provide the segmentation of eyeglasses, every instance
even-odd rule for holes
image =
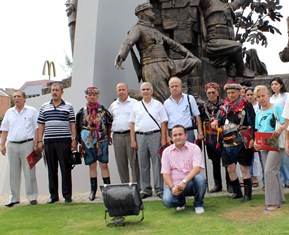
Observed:
[[[214,91],[210,91],[212,92],[207,92],[208,95],[215,94],[217,93]]]
[[[86,93],[88,94],[86,95],[99,95],[101,93],[99,92],[90,91]]]

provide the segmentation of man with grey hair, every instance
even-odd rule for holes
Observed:
[[[137,6],[135,10],[135,14],[139,19],[137,23],[129,32],[127,37],[121,46],[118,54],[115,60],[115,66],[118,68],[122,68],[122,63],[127,57],[129,52],[131,52],[134,59],[136,57],[133,51],[133,46],[136,45],[140,55],[140,63],[135,59],[133,61],[139,78],[146,82],[151,82],[155,92],[154,95],[159,101],[164,102],[169,96],[168,81],[173,76],[182,76],[190,73],[190,77],[198,79],[197,76],[201,71],[201,61],[183,46],[160,32],[154,27],[153,23],[155,19],[155,15],[152,9],[152,5],[149,3],[145,3]],[[182,55],[184,59],[173,60],[168,55],[166,51],[166,47]]]
[[[160,147],[164,147],[166,144],[166,123],[168,120],[164,107],[160,102],[152,98],[153,90],[152,84],[148,82],[141,83],[140,89],[143,99],[134,105],[130,115],[131,147],[137,151],[138,155],[140,174],[140,179],[141,195],[142,199],[152,196],[152,188],[150,182],[150,166],[152,161],[155,194],[162,199],[163,191],[163,180],[160,173],[161,167],[161,163],[159,155],[159,151]]]
[[[36,169],[34,166],[31,170],[26,157],[34,151],[37,151],[37,132],[38,126],[37,122],[38,114],[37,110],[33,107],[29,106],[25,104],[26,96],[24,92],[20,91],[16,91],[13,95],[13,99],[15,106],[7,110],[1,125],[1,141],[0,150],[4,157],[7,153],[8,155],[10,172],[10,189],[11,191],[9,201],[10,202],[4,206],[12,207],[16,204],[20,203],[21,167],[23,170],[25,181],[26,195],[31,205],[37,204],[38,188],[36,178]],[[7,151],[5,143],[8,139],[7,148]]]

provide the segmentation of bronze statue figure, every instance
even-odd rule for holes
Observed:
[[[68,19],[68,23],[70,36],[71,44],[72,56],[73,54],[74,48],[75,30],[76,26],[76,22],[77,8],[78,0],[67,0],[65,4],[66,6],[66,11]]]
[[[285,47],[283,51],[279,53],[280,58],[282,62],[289,62],[289,17],[287,17],[287,22],[288,36],[288,40],[287,47]]]
[[[191,77],[195,77],[200,72],[202,63],[201,60],[194,56],[188,49],[163,34],[154,27],[155,14],[152,10],[152,5],[149,3],[144,3],[137,6],[135,10],[135,14],[139,19],[137,23],[129,32],[125,40],[122,44],[115,60],[115,68],[122,68],[122,62],[126,59],[129,52],[131,52],[133,60],[134,66],[136,69],[139,79],[141,78],[144,82],[149,82],[153,85],[155,98],[162,102],[170,96],[168,85],[169,79],[174,76],[183,76],[189,73]],[[182,55],[182,59],[175,60],[169,57],[167,50],[169,49]],[[133,48],[134,44],[140,53],[140,63],[136,60],[137,58],[134,53]]]
[[[205,37],[206,49],[207,56],[212,64],[217,68],[221,67],[225,67],[229,77],[241,76],[245,78],[254,78],[254,73],[245,67],[242,55],[242,46],[239,42],[235,41],[235,36],[233,23],[234,15],[234,11],[241,7],[245,4],[249,4],[250,0],[235,0],[229,3],[229,0],[200,0],[200,5],[203,15],[204,22],[203,33]]]

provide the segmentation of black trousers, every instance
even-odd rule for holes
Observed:
[[[71,142],[54,142],[50,143],[45,143],[45,153],[47,161],[48,170],[49,188],[50,195],[51,199],[59,199],[58,190],[58,161],[59,163],[61,172],[62,180],[62,194],[65,199],[71,198],[72,194],[72,187],[71,170],[71,166],[69,162],[71,155]]]

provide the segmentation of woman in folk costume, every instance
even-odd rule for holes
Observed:
[[[204,88],[206,93],[207,99],[204,104],[200,105],[199,109],[201,118],[203,124],[203,128],[208,158],[212,160],[214,184],[214,188],[210,190],[210,193],[214,193],[222,191],[221,163],[221,154],[223,146],[222,141],[220,137],[220,131],[216,130],[211,127],[211,122],[216,119],[218,119],[221,114],[221,107],[223,100],[219,97],[220,91],[220,87],[217,83],[211,82],[206,84]],[[232,193],[233,191],[232,187],[230,183],[230,177],[226,169],[226,178],[227,188],[228,192]]]
[[[252,185],[249,167],[251,163],[253,155],[252,146],[253,148],[253,140],[251,140],[248,147],[245,146],[239,133],[241,129],[251,128],[251,134],[254,135],[255,113],[251,104],[240,95],[241,86],[238,82],[230,81],[225,84],[224,89],[226,91],[227,97],[224,101],[222,106],[220,118],[215,120],[211,123],[211,127],[216,129],[220,126],[222,126],[223,141],[222,158],[222,163],[227,168],[233,188],[233,192],[232,199],[241,198],[243,197],[242,202],[248,201],[252,199]],[[244,198],[241,188],[237,173],[236,172],[236,164],[239,163],[244,181]]]
[[[111,139],[110,135],[111,125],[113,119],[112,116],[106,108],[98,103],[99,91],[97,87],[88,87],[85,91],[87,103],[84,107],[79,110],[76,116],[76,121],[77,135],[78,141],[82,146],[82,154],[84,158],[85,165],[89,165],[89,170],[91,187],[91,191],[89,197],[92,202],[95,198],[97,188],[97,161],[99,161],[102,175],[103,183],[106,184],[110,184],[110,175],[108,165],[108,144],[111,144]]]

